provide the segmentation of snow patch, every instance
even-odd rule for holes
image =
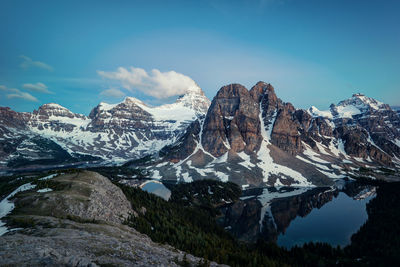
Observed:
[[[44,193],[53,191],[53,189],[49,188],[43,188],[45,189],[40,189],[36,191],[39,193]]]
[[[13,210],[15,206],[13,202],[9,200],[15,195],[20,192],[29,190],[34,188],[37,186],[30,183],[28,183],[19,187],[10,194],[0,202],[0,237],[4,234],[9,231],[5,224],[1,219],[5,217],[7,215]]]
[[[287,176],[292,178],[296,181],[298,186],[312,186],[312,184],[300,173],[285,166],[274,163],[270,153],[268,146],[272,144],[270,144],[270,138],[272,130],[273,123],[268,128],[268,132],[265,128],[264,121],[262,117],[262,112],[260,112],[259,117],[261,124],[261,132],[263,139],[259,150],[257,155],[261,162],[256,165],[262,170],[265,182],[267,182],[269,177],[272,175],[283,176],[281,175]],[[276,119],[276,111],[271,121],[274,122]],[[281,184],[278,178],[274,185]],[[261,103],[260,104],[260,110],[262,110]]]

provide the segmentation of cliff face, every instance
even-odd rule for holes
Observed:
[[[258,150],[261,142],[259,114],[259,107],[246,88],[238,84],[232,84],[221,88],[213,100],[205,118],[202,135],[202,144],[205,150],[206,150],[216,157],[222,156],[229,150],[237,153],[244,151],[248,153]]]

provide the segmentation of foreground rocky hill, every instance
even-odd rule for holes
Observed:
[[[121,223],[130,215],[141,216],[132,207],[121,190],[106,178],[94,172],[83,171],[75,173],[60,175],[54,178],[48,177],[41,180],[35,188],[18,194],[12,200],[15,205],[15,209],[7,218],[8,227],[15,229],[0,237],[0,265],[5,266],[178,266],[179,262],[183,261],[184,253],[169,246],[154,243],[146,236]],[[186,254],[186,261],[193,265],[197,265],[201,259]],[[217,266],[214,262],[210,266]]]

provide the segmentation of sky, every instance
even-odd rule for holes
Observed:
[[[87,114],[100,102],[117,103],[127,96],[136,97],[151,105],[168,104],[196,82],[211,100],[219,88],[230,83],[241,83],[249,89],[259,80],[272,83],[278,96],[285,102],[290,102],[299,108],[307,108],[313,105],[321,109],[328,109],[330,104],[346,99],[359,92],[392,105],[400,105],[400,1],[336,0],[248,0],[158,1],[154,0],[132,1],[35,1],[1,0],[0,8],[0,106],[7,106],[17,111],[31,111],[46,103],[54,102],[62,105],[77,113]]]

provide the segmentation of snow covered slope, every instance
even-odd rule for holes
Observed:
[[[31,114],[28,112],[18,127],[11,125],[3,128],[1,139],[13,140],[15,144],[9,149],[3,149],[0,160],[0,167],[18,167],[8,163],[17,161],[28,164],[37,159],[43,159],[47,157],[64,159],[68,158],[68,161],[79,160],[96,160],[100,159],[112,162],[121,162],[142,157],[156,152],[164,146],[174,142],[180,137],[190,123],[200,117],[205,115],[210,102],[199,87],[193,87],[184,95],[179,97],[175,103],[154,107],[149,106],[137,99],[130,97],[125,98],[121,103],[113,104],[101,103],[92,110],[89,116],[74,113],[62,106],[52,103],[43,105]],[[7,118],[10,112],[20,114],[6,109],[2,117]],[[38,143],[45,142],[47,145],[41,147]]]

